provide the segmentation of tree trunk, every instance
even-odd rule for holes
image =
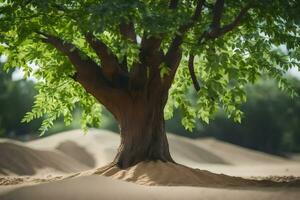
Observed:
[[[120,168],[126,168],[136,164],[142,161],[153,161],[157,160],[174,162],[170,154],[165,129],[165,123],[163,113],[164,103],[159,102],[160,97],[154,98],[156,102],[150,103],[142,98],[138,97],[135,101],[124,101],[119,109],[118,121],[120,127],[121,143],[114,161]]]

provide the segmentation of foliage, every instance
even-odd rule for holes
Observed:
[[[247,86],[246,91],[248,98],[247,102],[243,105],[241,109],[244,113],[245,117],[240,124],[233,123],[232,121],[227,119],[223,112],[218,112],[216,115],[215,120],[208,125],[197,123],[193,134],[183,134],[184,132],[183,127],[178,127],[178,123],[180,120],[180,113],[176,112],[174,119],[168,121],[166,127],[168,131],[194,138],[199,137],[215,137],[222,140],[239,145],[258,150],[274,154],[279,154],[281,155],[287,152],[300,152],[300,134],[299,130],[300,120],[299,112],[300,106],[300,96],[292,99],[285,93],[279,90],[274,80],[266,79],[267,78],[259,80],[255,85]],[[300,93],[300,80],[291,78],[289,78],[289,82],[295,87],[297,92]]]
[[[3,63],[0,62],[0,92],[1,90],[0,99],[0,136],[8,136],[10,137],[18,135],[22,135],[36,132],[38,130],[41,120],[36,120],[30,124],[20,124],[20,122],[25,113],[29,110],[33,103],[33,97],[36,93],[33,87],[33,83],[30,81],[19,80],[15,81],[11,81],[12,71],[6,74],[3,70]]]
[[[170,9],[169,1],[161,0],[154,1],[150,0],[51,0],[47,1],[35,0],[22,1],[18,0],[3,0],[0,6],[0,54],[8,55],[8,60],[4,67],[8,70],[17,67],[22,68],[25,73],[25,77],[32,75],[38,79],[38,93],[32,111],[25,116],[24,122],[47,115],[40,130],[43,132],[49,129],[55,119],[63,116],[67,125],[72,121],[72,110],[77,106],[82,107],[82,126],[85,130],[90,125],[98,125],[101,121],[101,107],[95,98],[88,94],[82,86],[73,80],[75,69],[66,56],[51,45],[45,42],[46,33],[60,38],[75,45],[80,51],[81,59],[85,60],[91,58],[96,64],[101,62],[85,39],[84,35],[87,31],[92,33],[109,47],[120,63],[126,61],[128,70],[132,71],[140,60],[141,42],[134,44],[127,38],[122,37],[118,28],[121,21],[132,21],[138,38],[162,37],[161,49],[166,54],[174,38],[179,35],[178,30],[186,24],[190,24],[198,1],[180,1],[175,9]],[[169,93],[169,99],[165,111],[165,118],[171,118],[174,108],[179,108],[183,113],[182,123],[189,130],[193,130],[197,117],[208,123],[220,107],[226,111],[226,115],[240,123],[242,114],[239,106],[246,101],[245,86],[249,82],[253,84],[262,73],[274,77],[279,84],[280,89],[287,91],[291,96],[296,96],[295,92],[287,83],[283,73],[295,65],[299,67],[300,53],[300,41],[299,28],[297,24],[299,9],[299,1],[289,0],[279,0],[251,1],[251,8],[243,17],[241,23],[228,33],[220,34],[218,38],[208,34],[213,32],[212,19],[215,15],[213,12],[216,1],[208,0],[203,6],[200,18],[184,33],[181,48],[183,55],[174,81]],[[224,11],[219,25],[225,27],[237,18],[240,11],[249,2],[242,0],[227,0],[224,6]],[[195,55],[195,74],[200,83],[200,90],[190,99],[189,88],[193,86],[188,69],[188,56],[191,54]],[[162,63],[161,68],[161,80],[171,72]],[[280,45],[285,45],[286,51],[280,51]],[[40,66],[36,71],[31,70],[33,65]],[[202,34],[209,35],[203,40],[199,40]],[[69,54],[77,49],[71,47]]]
[[[245,118],[241,124],[237,125],[225,120],[222,116],[217,117],[216,121],[205,129],[202,133],[215,136],[221,139],[247,147],[275,154],[282,154],[283,152],[300,151],[300,141],[299,126],[300,118],[299,114],[300,108],[300,98],[291,99],[285,94],[281,92],[276,88],[276,84],[272,81],[268,80],[258,84],[254,87],[248,87],[249,100],[242,108],[245,114]],[[300,80],[293,80],[293,84],[297,89],[300,93]]]

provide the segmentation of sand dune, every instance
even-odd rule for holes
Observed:
[[[195,143],[200,145],[202,148],[211,152],[220,157],[225,158],[230,163],[234,165],[255,165],[261,163],[268,164],[266,163],[273,164],[279,164],[284,162],[288,162],[289,160],[281,157],[260,152],[242,147],[232,144],[220,141],[213,138],[208,138],[204,139],[198,139],[194,141]]]
[[[170,148],[175,160],[179,160],[183,164],[191,162],[202,163],[226,164],[233,165],[246,165],[269,164],[277,164],[289,162],[289,160],[276,156],[252,150],[211,138],[197,139],[195,140],[182,137],[171,134],[168,134],[169,144],[170,142]]]
[[[192,168],[182,165],[168,162],[166,163],[160,161],[152,162],[141,162],[136,165],[125,170],[120,169],[115,166],[108,168],[101,168],[96,170],[93,174],[104,175],[115,179],[122,180],[129,182],[137,183],[141,185],[158,186],[185,186],[218,187],[228,187],[263,186],[300,186],[300,179],[296,178],[282,179],[273,179],[263,180],[247,179],[239,177],[235,177],[222,174],[217,174],[204,170],[196,169]],[[289,184],[284,183],[288,180]]]
[[[88,169],[88,166],[75,160],[68,156],[58,151],[52,150],[39,150],[28,147],[20,143],[14,141],[4,140],[0,141],[0,174],[5,175],[35,175],[52,174],[69,173],[76,172]]]
[[[237,164],[239,165],[244,164],[275,163],[281,163],[289,161],[280,157],[248,149],[224,142],[211,138],[194,140],[171,134],[168,134],[168,137],[170,145],[170,150],[175,160],[181,163],[190,162],[208,164],[228,164],[233,165]],[[101,130],[91,129],[86,135],[80,130],[75,130],[69,131],[33,141],[27,143],[29,146],[41,149],[55,149],[67,142],[73,142],[82,147],[88,152],[95,156],[95,161],[97,166],[105,165],[113,159],[120,141],[119,135],[107,130]]]
[[[22,143],[9,140],[0,140],[0,175],[5,175],[0,178],[0,199],[115,199],[242,199],[299,199],[300,195],[299,189],[300,185],[300,162],[293,161],[240,147],[210,138],[194,140],[168,134],[171,152],[176,162],[191,166],[189,167],[172,163],[154,162],[142,162],[123,171],[115,166],[106,166],[113,158],[119,143],[119,135],[108,131],[91,129],[85,136],[80,130],[70,131],[26,143]]]
[[[2,158],[0,162],[0,174],[5,175],[34,175],[45,174],[54,172],[67,173],[76,172],[83,169],[94,168],[105,165],[112,161],[115,155],[120,140],[119,135],[109,131],[92,129],[87,134],[83,134],[81,130],[73,130],[25,143],[18,143],[13,141],[5,140],[0,145]],[[218,173],[224,173],[230,175],[247,177],[252,176],[289,175],[300,176],[300,171],[299,162],[294,162],[283,158],[244,148],[210,138],[194,140],[170,134],[168,134],[171,152],[175,161],[185,165]],[[10,155],[17,154],[13,156]]]
[[[75,144],[82,149],[88,154],[92,157],[93,161],[89,161],[94,163],[92,167],[103,166],[112,161],[117,151],[117,148],[120,141],[119,135],[110,131],[102,130],[90,129],[87,134],[84,134],[82,130],[76,130],[68,131],[58,134],[47,137],[29,142],[26,143],[26,145],[32,147],[40,149],[51,150],[55,149],[60,150],[67,154],[71,156],[71,157],[75,155],[82,154],[78,150],[78,147],[75,151],[70,145],[66,145],[69,143]]]

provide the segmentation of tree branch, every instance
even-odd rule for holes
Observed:
[[[135,32],[134,23],[132,21],[128,22],[122,21],[119,26],[120,32],[121,34],[124,38],[129,40],[135,44],[137,44],[137,37]],[[120,63],[120,67],[123,71],[128,73],[127,58],[127,56],[124,56],[121,65]]]
[[[93,62],[90,58],[86,60],[84,59],[82,59],[81,54],[83,54],[76,46],[61,39],[57,37],[40,31],[36,31],[36,33],[44,37],[39,38],[44,42],[50,44],[69,58],[70,62],[73,64],[77,71],[81,71],[84,65],[92,66],[93,65],[97,66],[97,64]]]
[[[201,90],[200,89],[200,87],[195,74],[194,67],[194,55],[192,54],[190,54],[188,62],[188,66],[190,75],[195,89],[197,91]]]
[[[153,72],[160,72],[158,71],[158,67],[161,62],[162,58],[162,53],[159,49],[161,44],[161,38],[153,37],[153,36],[149,38],[143,37],[141,44],[139,56],[139,59],[140,63],[136,63],[134,68],[133,69],[131,80],[132,84],[131,85],[136,88],[143,88],[148,80],[149,79],[148,75],[151,76],[155,73]]]
[[[223,12],[224,6],[224,0],[217,0],[214,6],[213,11],[213,19],[211,25],[211,29],[218,29],[220,28],[220,24]]]
[[[205,0],[198,0],[196,6],[193,16],[192,16],[190,21],[187,23],[181,26],[180,27],[178,31],[179,33],[179,35],[184,35],[195,23],[199,20],[201,16],[201,12],[205,2]]]
[[[142,39],[141,46],[141,56],[144,57],[148,54],[151,55],[160,48],[160,47],[162,40],[163,36],[161,34],[161,37],[156,37],[152,36],[148,38],[145,35]],[[169,5],[169,9],[171,9],[173,10],[177,8],[179,1],[180,0],[170,0]]]
[[[209,30],[204,31],[202,35],[200,37],[198,41],[200,44],[203,40],[204,39],[214,39],[218,37],[223,35],[232,30],[236,27],[241,23],[241,21],[248,11],[252,8],[252,4],[250,3],[248,3],[241,9],[239,13],[234,20],[230,23],[221,27],[220,26],[220,20],[221,15],[215,16],[215,14],[213,18],[214,18]],[[216,8],[213,10],[217,10]],[[219,10],[220,11],[216,13],[218,13],[221,11]]]
[[[201,16],[201,11],[203,6],[205,2],[205,0],[198,0],[197,3],[194,13],[190,21],[179,28],[179,34],[176,35],[171,44],[166,55],[166,60],[170,60],[173,57],[174,53],[175,52],[176,52],[183,41],[183,37],[186,32],[198,21]],[[173,67],[171,66],[170,66],[171,68]]]
[[[115,56],[107,46],[107,45],[98,39],[91,33],[87,33],[85,36],[87,41],[90,45],[95,51],[99,58],[100,59],[103,71],[103,72],[108,78],[108,79],[112,80],[120,73],[120,69],[117,57]]]
[[[253,6],[249,3],[245,5],[241,10],[237,16],[232,22],[228,24],[223,26],[220,30],[220,34],[222,35],[232,30],[239,25],[241,21],[246,14],[252,7]]]
[[[134,23],[132,22],[121,22],[120,25],[120,32],[123,37],[130,40],[136,44],[137,43],[135,30],[134,27]]]
[[[164,60],[167,66],[171,69],[176,68],[176,63],[179,63],[176,60],[179,55],[179,52],[181,52],[179,48],[182,43],[183,39],[184,38],[180,35],[177,35],[173,40],[165,56]]]
[[[91,94],[109,110],[114,114],[118,112],[115,107],[118,103],[120,98],[127,97],[127,95],[124,91],[114,87],[114,85],[110,81],[106,79],[100,67],[90,58],[86,59],[81,57],[82,53],[76,46],[61,39],[55,36],[45,33],[38,31],[35,32],[41,36],[44,36],[39,38],[44,42],[51,45],[68,57],[70,61],[73,65],[75,67],[76,71],[75,75],[70,78],[72,78],[83,86],[87,92]]]
[[[202,7],[204,6],[205,0],[198,0],[198,2],[196,6],[196,8],[194,14],[192,18],[192,22],[193,20],[194,22],[200,18],[201,16]]]
[[[132,84],[130,85],[135,85],[139,88],[144,86],[149,85],[149,79],[153,80],[153,77],[159,77],[159,67],[160,65],[163,61],[163,56],[164,58],[163,52],[160,48],[164,35],[165,34],[161,34],[158,36],[152,36],[148,37],[147,35],[143,35],[141,43],[140,51],[139,56],[140,63],[136,63],[131,79]],[[173,10],[177,8],[179,1],[180,0],[170,0],[169,2],[168,9],[169,9]]]
[[[164,91],[167,92],[169,88],[170,88],[175,76],[179,65],[182,57],[182,52],[179,47],[176,51],[173,51],[173,59],[167,60],[165,61],[168,67],[169,66],[173,66],[170,71],[169,73],[164,80]],[[171,59],[171,56],[170,57]]]
[[[183,25],[179,28],[179,34],[176,35],[171,44],[165,56],[165,61],[168,67],[171,68],[171,77],[174,77],[178,66],[179,64],[178,59],[180,58],[181,60],[181,52],[179,49],[179,48],[183,41],[183,37],[186,32],[200,19],[203,6],[205,2],[205,0],[198,0],[197,3],[194,13],[190,21],[190,22],[187,23]],[[169,80],[172,81],[172,78]]]
[[[40,38],[43,42],[50,44],[56,48],[59,51],[66,55],[72,64],[75,68],[77,73],[75,79],[76,77],[76,81],[80,82],[89,92],[93,86],[89,83],[94,82],[99,82],[97,81],[96,80],[96,75],[101,82],[102,86],[103,85],[106,87],[110,87],[110,83],[109,82],[103,75],[101,69],[91,58],[85,59],[84,59],[80,56],[83,54],[76,46],[61,39],[55,36],[45,33],[38,31],[36,31],[36,33],[43,36],[44,37]]]

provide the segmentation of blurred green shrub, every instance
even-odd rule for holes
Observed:
[[[28,140],[39,137],[40,133],[38,129],[40,128],[43,118],[38,119],[33,121],[29,123],[21,123],[21,120],[24,116],[26,112],[30,111],[34,101],[34,97],[37,93],[34,87],[34,83],[33,81],[21,79],[22,80],[12,80],[13,72],[11,69],[8,73],[4,71],[3,67],[3,63],[0,62],[0,137],[13,138],[13,139]],[[80,110],[76,108],[73,115],[74,117],[72,124],[69,126],[65,126],[63,119],[64,118],[60,118],[54,122],[54,126],[42,137],[46,137],[53,134],[72,129],[80,128]],[[104,111],[105,117],[104,116],[102,127],[105,128],[110,129],[116,132],[119,130],[111,115],[106,111]]]
[[[286,152],[300,152],[300,98],[296,97],[292,99],[286,94],[279,90],[275,82],[271,80],[262,80],[253,86],[248,86],[247,91],[248,100],[242,107],[244,114],[244,116],[241,123],[239,124],[227,119],[223,112],[219,112],[216,116],[215,120],[213,120],[207,125],[197,123],[197,127],[192,134],[184,130],[180,123],[179,112],[175,113],[175,118],[167,122],[167,130],[181,135],[194,138],[199,137],[210,136],[239,145],[250,148],[274,154],[282,155]],[[290,78],[291,83],[296,89],[299,94],[300,92],[300,81],[295,78]]]
[[[41,122],[41,120],[36,120],[29,124],[20,123],[21,120],[26,112],[30,110],[33,103],[33,98],[36,93],[34,89],[34,84],[32,81],[20,80],[12,81],[12,70],[7,73],[3,71],[2,63],[0,61],[0,137],[10,137],[23,136],[37,132]]]

